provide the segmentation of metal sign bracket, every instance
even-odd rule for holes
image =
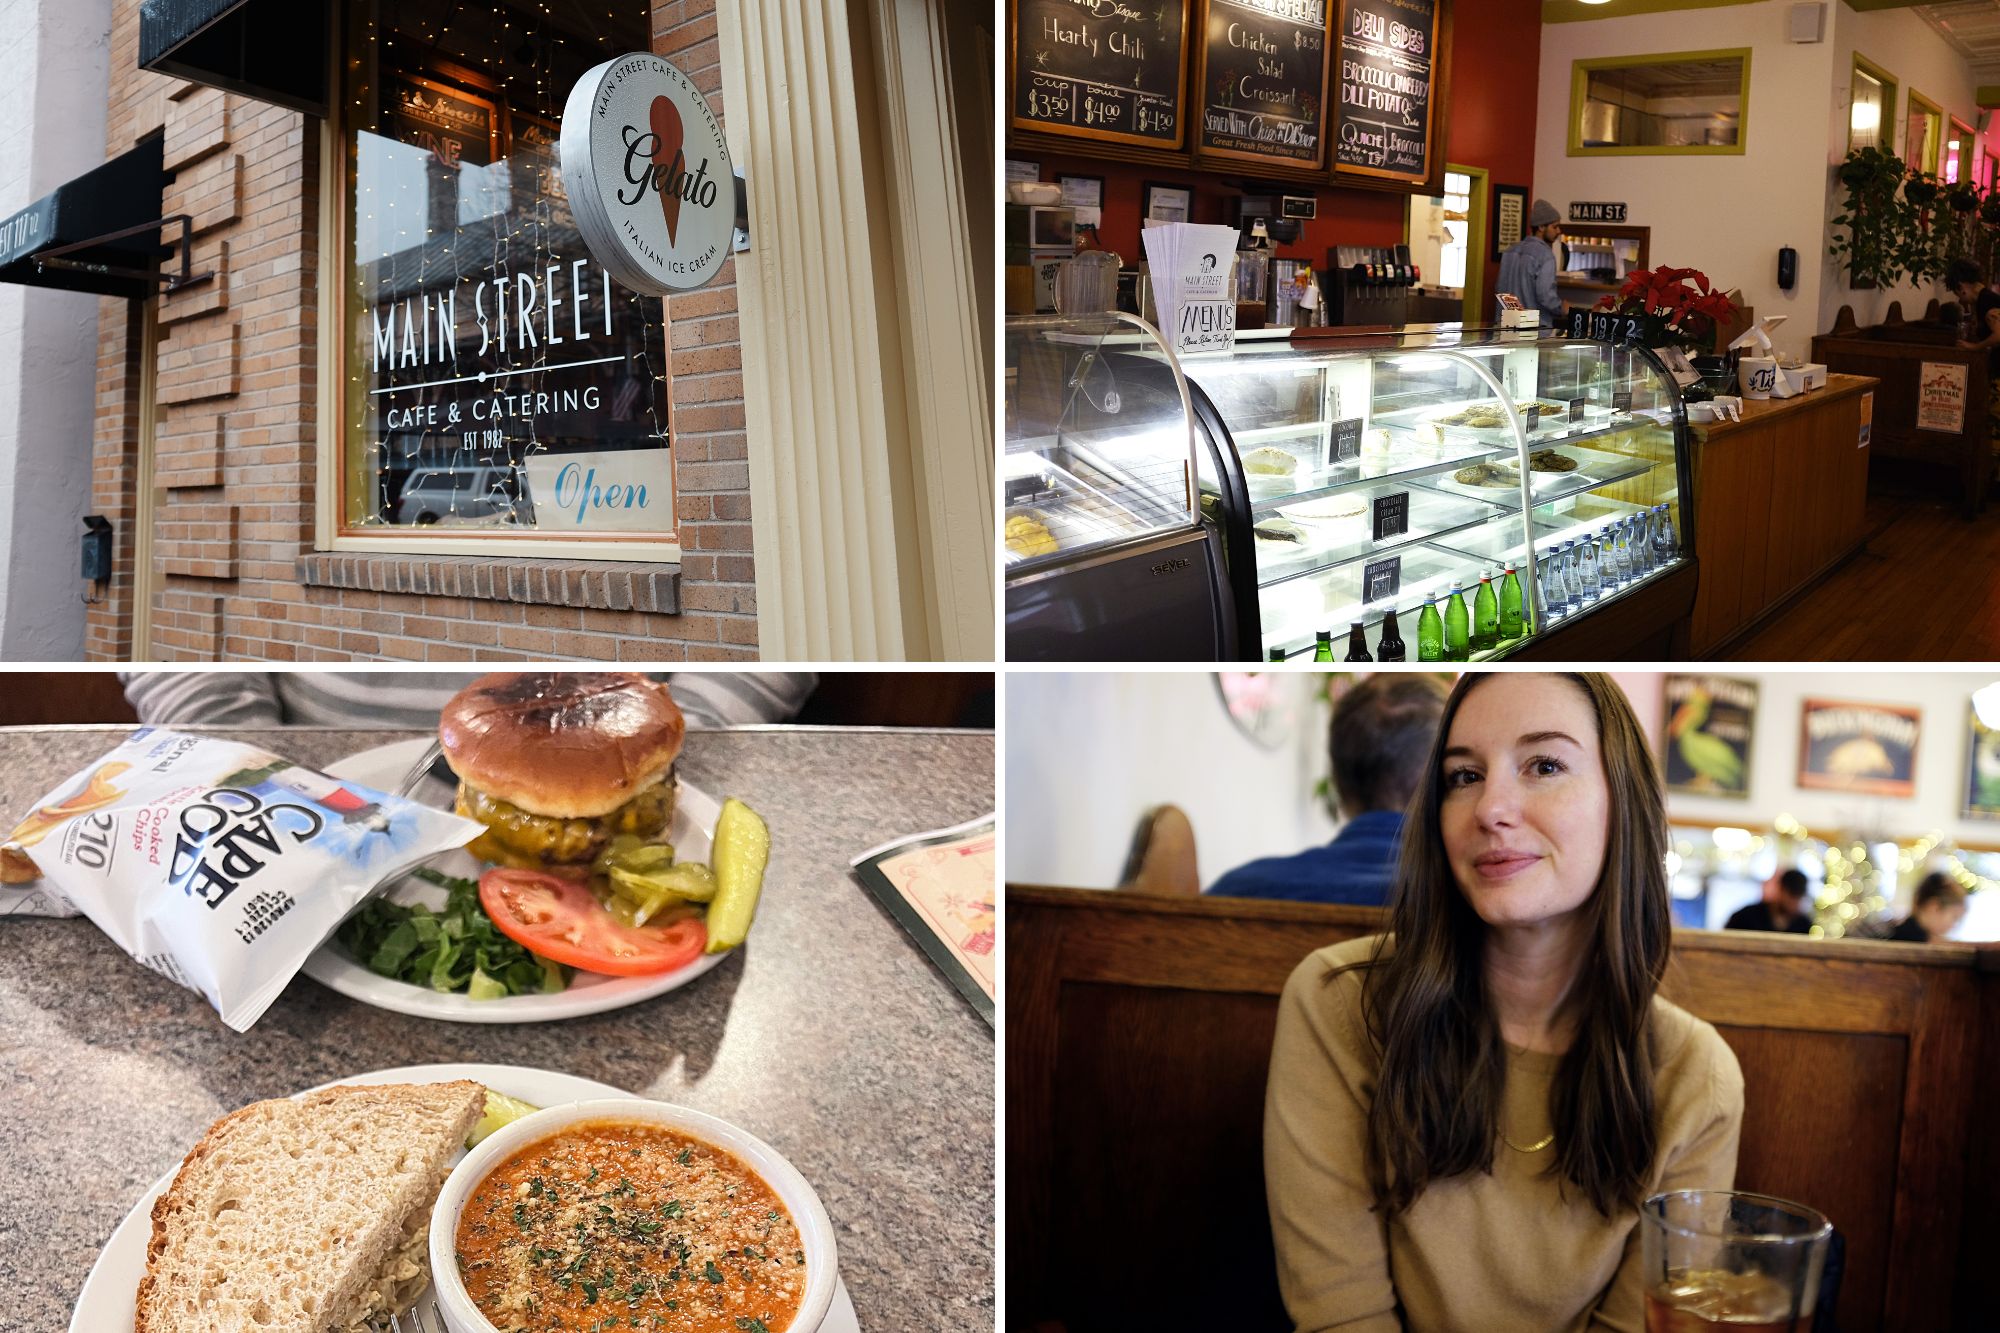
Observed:
[[[213,270],[191,274],[191,215],[179,214],[48,250],[35,255],[36,268],[60,268],[161,283],[166,293],[208,280],[214,276]],[[179,253],[179,273],[163,272],[157,269],[137,269],[88,261],[65,259],[60,256],[136,235],[163,230],[177,223],[181,226],[179,241],[165,243]]]
[[[747,209],[747,186],[745,176],[739,171],[734,174],[735,196],[735,217],[732,253],[745,253],[750,247],[749,221]]]

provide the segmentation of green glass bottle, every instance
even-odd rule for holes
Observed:
[[[1470,619],[1461,588],[1454,586],[1444,613],[1444,637],[1445,661],[1469,661]]]
[[[1502,640],[1512,640],[1524,637],[1526,630],[1523,592],[1514,567],[1507,566],[1499,594],[1499,633]]]
[[[1315,651],[1313,657],[1314,662],[1331,662],[1335,660],[1331,644],[1331,631],[1327,630],[1317,631]]]
[[[1482,570],[1480,583],[1474,598],[1471,648],[1488,652],[1497,646],[1499,641],[1499,617],[1497,597],[1491,583],[1490,571]]]
[[[1427,599],[1419,616],[1418,629],[1418,660],[1424,662],[1444,661],[1442,622],[1433,597]]]

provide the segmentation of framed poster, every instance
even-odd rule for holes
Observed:
[[[1450,0],[1338,0],[1334,94],[1336,116],[1329,118],[1334,144],[1332,163],[1336,180],[1435,194],[1442,193],[1445,89],[1438,86],[1438,71],[1449,70]]]
[[[1968,367],[1962,363],[1936,363],[1925,361],[1920,363],[1919,390],[1916,411],[1916,429],[1956,435],[1963,430],[1966,406]]]
[[[1494,241],[1492,258],[1497,261],[1525,236],[1527,211],[1527,187],[1497,184],[1492,187],[1494,222]]]
[[[499,119],[495,102],[478,94],[399,70],[391,70],[386,78],[393,101],[384,116],[384,130],[398,141],[426,149],[446,168],[489,165],[499,157]]]
[[[1689,795],[1748,799],[1758,692],[1757,682],[1717,676],[1669,673],[1663,677],[1664,722],[1661,733],[1661,765],[1667,791]]]
[[[1325,165],[1325,107],[1329,74],[1329,26],[1334,0],[1206,0],[1204,29],[1199,38],[1195,106],[1201,118],[1194,143],[1199,160],[1313,171]]]
[[[1040,182],[1040,161],[1011,157],[1005,158],[1005,179],[1008,183],[1021,182]]]
[[[1194,0],[1149,0],[1145,3],[1078,3],[1074,0],[1010,0],[1010,126],[1021,130],[1174,150],[1185,144],[1183,107],[1189,16]]]
[[[1190,221],[1192,193],[1191,188],[1146,181],[1143,187],[1142,202],[1142,219],[1170,223]]]
[[[1802,706],[1798,786],[1805,788],[1819,788],[1906,798],[1914,794],[1914,768],[1921,714],[1918,708],[1892,705],[1807,699]]]
[[[1969,818],[2000,819],[2000,731],[1983,725],[1975,710],[1968,708],[1969,717],[1965,785],[1964,815]]]

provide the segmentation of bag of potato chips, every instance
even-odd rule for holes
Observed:
[[[232,1029],[247,1031],[347,915],[385,881],[439,853],[463,845],[484,830],[478,822],[322,774],[241,742],[142,727],[115,749],[38,801],[0,848],[0,915],[87,916],[136,960],[206,997]]]

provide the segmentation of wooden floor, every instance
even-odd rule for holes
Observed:
[[[1957,505],[1946,501],[1870,495],[1866,517],[1870,536],[1864,550],[1766,625],[1728,651],[1731,660],[1779,663],[1789,661],[1935,661],[1963,663],[2000,661],[2000,508],[1989,505],[1978,521],[1963,520]]]

